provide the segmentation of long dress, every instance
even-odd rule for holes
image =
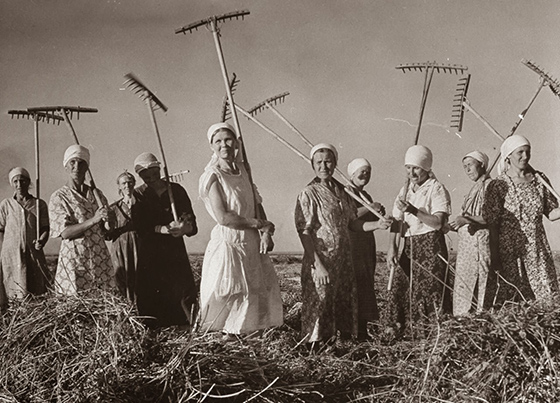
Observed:
[[[112,262],[115,270],[115,279],[117,288],[122,295],[132,302],[136,302],[136,275],[138,262],[139,240],[135,225],[133,221],[134,205],[129,206],[122,198],[110,206],[116,218],[116,227],[106,236],[110,241],[110,250]]]
[[[393,287],[389,295],[387,314],[390,322],[397,322],[403,329],[407,319],[413,322],[420,323],[426,321],[438,311],[451,313],[450,275],[446,264],[443,259],[447,261],[448,257],[447,249],[443,232],[432,228],[423,223],[414,215],[405,212],[404,218],[407,228],[404,240],[404,246],[395,275]],[[443,185],[434,178],[429,178],[415,191],[411,182],[406,195],[409,202],[417,208],[429,214],[442,213],[448,215],[452,212],[449,194]],[[393,207],[393,216],[397,217],[401,214],[396,200]],[[403,186],[397,199],[402,198],[405,190]]]
[[[102,288],[108,290],[114,288],[113,270],[108,249],[104,240],[104,234],[100,224],[91,227],[78,237],[74,239],[62,239],[55,277],[55,292],[64,295],[74,295],[81,291],[93,288]],[[85,196],[66,185],[52,193],[49,204],[49,211],[51,234],[52,238],[61,237],[62,232],[69,226],[81,223],[93,217],[99,206],[91,188],[84,184]],[[99,191],[102,202],[106,204],[106,197]]]
[[[489,227],[471,223],[458,228],[458,251],[456,265],[456,270],[453,293],[453,312],[454,316],[467,314],[471,309],[476,288],[476,312],[481,312],[484,307],[488,307],[489,302],[486,297],[487,284],[491,262]],[[484,176],[474,184],[464,201],[461,214],[465,216],[481,216],[487,187],[491,179]]]
[[[316,178],[298,194],[295,211],[295,223],[298,233],[307,233],[312,239],[315,250],[329,275],[330,285],[316,286],[312,276],[313,257],[307,257],[302,263],[301,277],[302,287],[302,337],[307,336],[306,342],[327,341],[339,331],[356,337],[358,312],[356,282],[352,259],[349,224],[356,216],[356,210],[351,200],[340,183],[335,182],[334,193]]]
[[[373,232],[362,232],[350,231],[350,236],[352,248],[352,256],[357,285],[358,309],[358,319],[360,323],[365,322],[379,320],[379,315],[377,301],[374,284],[376,264],[376,246],[375,237]],[[368,203],[372,203],[374,199],[365,191],[349,186],[348,189]],[[373,213],[369,212],[360,219],[367,221],[376,221],[379,219]],[[356,209],[361,206],[357,201],[353,200],[352,201]]]
[[[146,317],[146,322],[148,326],[158,327],[187,324],[195,307],[198,290],[197,290],[183,238],[155,232],[156,226],[169,224],[173,219],[169,195],[166,189],[160,196],[144,183],[135,190],[136,203],[138,212],[135,218],[141,245],[139,252],[136,286],[137,306],[139,314]],[[176,209],[178,216],[190,220],[196,229],[196,221],[190,200],[184,188],[176,183],[171,183]]]
[[[218,224],[211,231],[211,238],[206,249],[203,262],[200,293],[201,313],[201,330],[220,331],[235,334],[244,334],[270,327],[283,325],[283,310],[279,284],[272,262],[267,254],[260,254],[260,235],[256,229],[237,230]],[[222,189],[226,208],[242,217],[249,218],[255,217],[255,201],[253,197],[253,187],[243,166],[241,164],[237,175],[225,173],[216,166],[208,166],[200,179],[200,196],[213,220],[217,220],[210,204],[208,193],[212,178],[215,177]]]
[[[36,197],[30,197],[21,204],[13,197],[0,201],[0,232],[4,233],[1,255],[3,281],[6,294],[9,298],[21,298],[29,294],[38,295],[44,293],[50,285],[51,274],[48,269],[43,249],[36,251],[33,242],[36,238],[36,227],[37,223],[36,210]],[[48,207],[43,200],[39,200],[40,228],[49,227]]]
[[[558,207],[558,203],[552,194],[535,178],[529,182],[515,184],[509,176],[504,173],[495,179],[489,184],[483,209],[483,216],[487,222],[496,228],[498,235],[498,246],[501,265],[498,281],[499,286],[496,298],[497,305],[509,300],[532,299],[549,299],[554,292],[558,292],[558,280],[551,250],[545,231],[543,223],[543,215],[548,216],[552,210]]]

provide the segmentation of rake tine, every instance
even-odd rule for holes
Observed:
[[[546,81],[546,84],[556,96],[560,97],[560,82],[539,66],[532,61],[523,59],[522,63],[535,72],[540,75],[543,80]]]
[[[276,105],[280,103],[284,102],[285,98],[286,97],[290,94],[289,92],[285,92],[269,98],[250,109],[248,111],[251,116],[255,116],[255,115],[263,110],[268,107],[267,103]]]
[[[229,109],[229,100],[227,94],[226,94],[223,100],[222,105],[221,121],[226,122],[231,116],[231,112]],[[232,73],[232,78],[230,82],[230,89],[233,95],[233,93],[234,93],[238,83],[237,77],[235,73]]]
[[[152,92],[132,73],[127,73],[125,76],[126,79],[125,84],[127,87],[133,85],[136,90],[132,92],[138,95],[138,93],[142,91],[143,95],[139,97],[144,101],[149,98],[157,107],[153,110],[162,109],[165,113],[168,109],[156,95]]]
[[[186,34],[187,30],[190,34],[194,30],[198,30],[198,27],[203,26],[207,26],[213,22],[215,23],[234,19],[234,17],[237,21],[240,17],[243,21],[245,16],[246,15],[250,14],[249,10],[244,10],[240,11],[236,11],[216,16],[209,17],[190,24],[181,28],[175,30],[175,34],[181,33]]]

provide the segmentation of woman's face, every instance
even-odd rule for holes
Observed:
[[[365,167],[361,167],[353,174],[352,179],[353,184],[360,188],[362,188],[369,183],[371,176],[371,167],[367,166],[363,166]]]
[[[423,184],[428,178],[428,172],[421,168],[417,166],[411,165],[405,165],[408,179],[409,178],[410,182],[414,184],[419,186]]]
[[[531,149],[529,145],[525,145],[515,149],[508,157],[511,165],[516,168],[522,170],[526,170],[529,165],[531,154]]]
[[[77,158],[72,158],[66,163],[65,168],[66,171],[72,180],[77,183],[82,184],[85,180],[85,176],[88,168],[88,164],[84,160]]]
[[[235,136],[232,132],[228,130],[220,129],[214,134],[212,138],[211,147],[218,158],[229,161],[233,161],[235,157],[235,152],[237,148],[237,140]]]
[[[466,174],[472,181],[477,181],[485,172],[484,168],[481,162],[471,157],[467,157],[463,159],[463,167]]]
[[[161,180],[160,171],[159,165],[154,167],[148,168],[141,171],[138,174],[147,186],[152,187]]]
[[[132,177],[128,175],[124,175],[119,178],[118,183],[118,188],[120,192],[123,196],[131,196],[133,192],[135,184],[135,179]]]
[[[326,150],[322,151],[317,151],[313,156],[313,168],[317,177],[322,180],[328,180],[332,178],[336,165],[336,161],[333,154],[330,150]]]
[[[30,184],[30,180],[26,177],[21,175],[17,175],[12,179],[11,186],[13,187],[17,194],[24,196],[28,196],[28,191]]]

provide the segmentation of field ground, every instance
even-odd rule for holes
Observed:
[[[78,298],[59,298],[52,296],[12,303],[0,322],[0,402],[265,402],[560,402],[560,299],[543,303],[505,306],[499,311],[459,318],[442,318],[425,331],[425,339],[412,339],[407,335],[400,339],[386,338],[372,327],[371,340],[364,342],[339,341],[317,353],[310,353],[303,344],[299,334],[300,271],[301,255],[272,255],[279,276],[285,312],[285,325],[258,336],[224,338],[219,334],[202,334],[173,328],[150,331],[142,326],[130,305],[110,293],[83,294]],[[387,273],[383,255],[379,255],[377,278],[380,308],[383,309]],[[194,272],[199,274],[202,255],[191,255]]]

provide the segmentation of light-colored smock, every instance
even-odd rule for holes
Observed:
[[[458,228],[458,249],[453,296],[453,314],[457,316],[467,314],[471,308],[476,288],[477,290],[475,302],[477,312],[481,312],[485,304],[486,289],[491,262],[489,230],[487,226],[471,223]],[[461,216],[481,216],[487,187],[491,180],[483,175],[474,185],[465,198],[462,208]]]
[[[204,256],[200,290],[201,330],[220,331],[235,334],[246,333],[274,326],[280,326],[283,322],[283,311],[278,280],[272,263],[268,255],[259,253],[260,243],[260,235],[256,229],[237,230],[218,224],[213,229]],[[209,165],[201,177],[199,184],[200,196],[213,220],[217,220],[210,203],[208,192],[210,188],[212,177],[215,177],[222,190],[226,209],[246,218],[255,218],[255,208],[253,196],[253,189],[243,165],[239,167],[240,173],[236,175],[223,172],[215,165]]]
[[[114,288],[113,270],[108,249],[104,240],[104,235],[100,227],[101,223],[91,227],[75,239],[62,239],[55,277],[55,291],[60,294],[67,295],[75,295],[77,292],[92,288]],[[66,185],[51,194],[49,206],[51,237],[61,237],[62,232],[69,226],[81,223],[93,217],[98,208],[92,189],[84,185],[86,189],[86,197]],[[105,196],[99,191],[102,201],[106,204]]]
[[[9,298],[21,298],[29,294],[41,294],[45,292],[50,278],[43,250],[36,250],[33,242],[37,237],[36,198],[31,197],[21,204],[12,197],[0,202],[0,232],[4,232],[1,255],[3,281],[6,294]],[[47,205],[43,200],[39,200],[40,228],[48,227],[49,223]]]

